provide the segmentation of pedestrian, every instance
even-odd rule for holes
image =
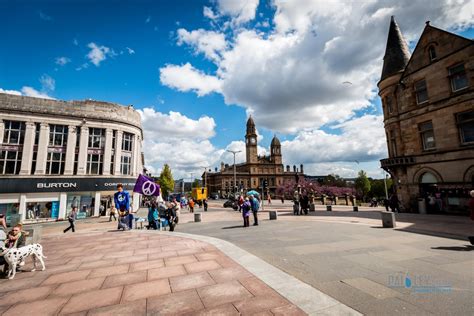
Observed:
[[[156,230],[159,229],[159,216],[156,202],[151,202],[150,204],[149,202],[148,215],[148,223],[149,221],[148,229],[152,228],[152,229]]]
[[[281,199],[282,204],[284,204],[284,196],[282,196]]]
[[[238,209],[240,213],[242,210],[242,206],[245,201],[244,196],[242,195],[240,195],[238,199]]]
[[[177,220],[175,208],[171,205],[170,205],[165,214],[167,220],[169,224],[169,230],[173,232],[177,223]]]
[[[471,190],[470,193],[471,199],[470,197],[469,203],[470,217],[474,222],[474,190]],[[473,244],[474,246],[474,236],[469,236],[468,238],[472,246]]]
[[[178,224],[180,215],[180,206],[175,197],[173,197],[171,204],[171,208],[173,209],[174,213],[174,219],[176,224]]]
[[[385,198],[383,200],[383,204],[386,210],[386,212],[389,212],[389,208],[390,204],[389,199]]]
[[[203,199],[204,212],[205,211],[209,210],[208,209],[208,203],[207,199]]]
[[[271,203],[271,198],[270,194],[268,194],[268,200],[267,198],[268,201],[269,206]]]
[[[250,197],[249,201],[251,205],[251,209],[254,217],[254,224],[252,225],[257,226],[258,224],[258,213],[260,205],[258,199],[252,195],[250,195]]]
[[[249,227],[249,220],[251,209],[251,204],[248,197],[244,200],[244,201],[241,206],[242,215],[244,223],[243,227]]]
[[[75,207],[73,207],[70,214],[69,213],[68,219],[69,223],[69,227],[68,227],[62,231],[65,233],[70,229],[73,231],[71,232],[75,232],[75,222],[77,218],[77,208]]]
[[[393,192],[390,198],[390,208],[392,212],[400,212],[399,203],[399,201],[397,195],[394,193]]]
[[[193,199],[191,198],[188,203],[188,205],[190,213],[194,213],[194,207],[195,203]]]
[[[117,221],[116,214],[116,209],[113,205],[110,210],[109,221],[110,223],[112,220],[112,216],[116,222]]]
[[[5,242],[5,247],[8,248],[19,248],[25,246],[25,244],[27,233],[23,231],[22,230],[23,226],[22,224],[18,224],[13,227],[13,228],[7,235]],[[5,260],[3,256],[1,256],[0,259],[0,265],[4,265],[3,272],[5,275],[8,270],[8,265]],[[25,264],[24,260],[21,260],[19,264],[17,269]]]
[[[128,221],[128,228],[131,229],[133,228],[133,214],[131,213],[130,206],[130,197],[128,192],[123,190],[123,185],[118,183],[117,188],[118,191],[114,194],[114,203],[116,208],[121,212],[119,216],[125,217]],[[119,227],[120,229],[120,224]]]
[[[8,229],[7,228],[5,220],[5,216],[4,214],[0,214],[0,246],[4,246],[6,238],[6,233],[4,232]]]
[[[309,209],[309,197],[306,195],[301,195],[300,200],[301,209],[300,212],[301,215],[308,215]]]

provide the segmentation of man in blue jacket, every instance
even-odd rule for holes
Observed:
[[[130,211],[130,197],[128,192],[123,190],[123,185],[118,183],[117,187],[118,193],[117,191],[114,195],[114,201],[116,209],[120,211],[119,212],[120,216],[124,215],[128,217],[128,225],[129,229],[133,229],[133,215]]]

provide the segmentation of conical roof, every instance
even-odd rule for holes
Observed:
[[[251,115],[250,115],[247,122],[247,134],[254,134],[256,133],[256,129],[254,121]]]
[[[382,80],[392,75],[404,70],[410,58],[410,54],[407,45],[399,28],[393,16],[391,18],[387,42],[381,79]]]
[[[276,135],[275,134],[271,142],[271,147],[277,146],[281,146],[280,140],[278,139]]]

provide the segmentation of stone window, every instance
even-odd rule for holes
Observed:
[[[23,144],[24,140],[25,128],[25,124],[24,122],[12,121],[4,121],[4,135],[3,144],[18,145]]]
[[[112,132],[112,149],[115,149],[116,147],[116,136],[117,132],[118,131],[114,130]]]
[[[455,92],[466,88],[469,86],[467,76],[465,71],[464,64],[459,64],[457,65],[452,67],[448,69],[449,73],[449,76],[451,84],[452,91]]]
[[[89,138],[88,147],[90,148],[103,149],[105,146],[105,129],[97,128],[89,128]]]
[[[414,86],[415,90],[416,100],[417,104],[421,104],[429,101],[428,96],[426,82],[425,80],[421,80],[421,81],[416,82]]]
[[[131,157],[127,155],[122,155],[121,158],[121,163],[120,168],[122,176],[123,175],[130,175],[131,173]]]
[[[474,111],[466,111],[468,112],[457,113],[456,115],[456,119],[459,130],[461,142],[463,144],[474,144]]]
[[[59,152],[48,152],[46,170],[46,174],[62,174],[64,173],[65,161],[65,153]]]
[[[88,154],[87,163],[87,168],[86,172],[87,174],[96,175],[102,174],[103,158],[103,154],[94,154],[90,153]]]
[[[67,145],[68,129],[68,127],[64,125],[50,125],[49,140],[49,146],[55,146],[62,147]]]
[[[0,174],[19,174],[20,169],[21,165],[22,153],[21,151],[9,150],[0,150]]]
[[[436,148],[434,133],[432,122],[433,121],[428,121],[423,123],[419,124],[419,128],[420,136],[421,137],[423,150],[431,150]]]
[[[396,157],[397,155],[396,135],[394,130],[391,130],[390,133],[390,139],[391,151],[392,157]]]
[[[428,49],[428,52],[430,61],[432,61],[436,59],[437,58],[436,51],[434,46],[430,46]]]
[[[133,135],[129,133],[123,133],[122,144],[122,151],[126,151],[130,152],[132,151],[133,143]]]

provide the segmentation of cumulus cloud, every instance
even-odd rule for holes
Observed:
[[[244,1],[226,0],[217,0],[217,9],[220,15],[230,17],[234,22],[238,24],[247,22],[252,20],[255,18],[256,12],[259,2],[259,0],[248,0]]]
[[[55,63],[61,66],[63,66],[71,62],[71,59],[67,57],[58,57],[55,59]]]
[[[217,16],[212,9],[212,8],[205,6],[203,8],[203,15],[207,18],[214,20],[218,18],[218,14]]]
[[[87,45],[90,49],[89,53],[85,56],[90,60],[91,63],[98,67],[102,61],[106,60],[107,57],[112,57],[116,55],[114,51],[108,47],[104,46],[100,46],[93,42],[92,42]]]
[[[221,80],[214,76],[207,75],[201,71],[193,67],[189,62],[181,66],[173,65],[168,65],[160,69],[160,80],[162,84],[169,86],[183,92],[194,91],[199,97],[214,92],[221,92]]]
[[[126,47],[127,50],[130,55],[135,54],[135,51],[132,49],[128,47]]]
[[[226,49],[227,45],[224,34],[213,31],[207,31],[203,29],[194,30],[190,32],[182,28],[177,30],[178,38],[178,45],[187,44],[194,48],[196,53],[203,53],[208,59],[213,60],[220,60],[220,53]]]
[[[48,21],[52,21],[52,17],[41,11],[38,12],[38,13],[41,20]]]

